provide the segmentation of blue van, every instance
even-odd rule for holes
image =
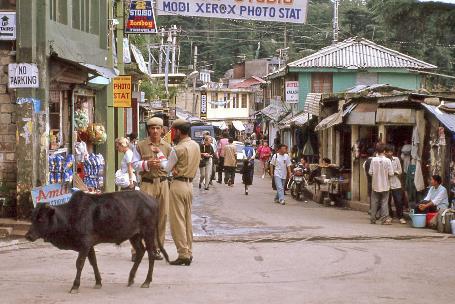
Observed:
[[[213,126],[209,125],[200,125],[198,126],[191,126],[191,138],[198,143],[201,143],[203,139],[204,134],[207,132],[211,133],[210,134],[210,136],[215,137],[215,130]]]

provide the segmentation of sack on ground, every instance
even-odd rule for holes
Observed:
[[[452,229],[450,221],[455,219],[455,210],[451,209],[443,209],[445,210],[440,210],[438,213],[437,228],[438,232],[443,233],[452,233]]]
[[[125,173],[120,169],[116,171],[115,176],[115,184],[120,187],[123,188],[125,188],[129,186],[129,177],[128,173]]]

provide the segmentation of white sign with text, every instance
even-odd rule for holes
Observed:
[[[291,23],[306,23],[308,0],[157,0],[157,15],[173,15],[216,18],[229,19],[282,22]]]
[[[38,68],[36,64],[20,63],[15,64],[8,64],[8,88],[39,88],[39,73]]]
[[[285,93],[286,103],[298,103],[299,101],[299,82],[297,81],[286,81],[285,86]]]

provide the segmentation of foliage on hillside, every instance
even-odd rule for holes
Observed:
[[[191,46],[197,45],[199,49],[199,67],[205,66],[215,71],[215,79],[220,76],[236,62],[244,58],[249,59],[275,56],[278,48],[289,47],[289,60],[294,60],[310,54],[332,43],[332,27],[333,3],[329,0],[310,0],[306,25],[216,19],[173,16],[158,16],[157,24],[161,27],[168,27],[174,24],[181,29],[179,36],[181,50],[180,67],[186,67],[191,64]],[[341,0],[340,9],[340,40],[354,36],[361,36],[375,42],[438,66],[438,73],[455,75],[455,5],[431,2],[419,2],[415,0]],[[444,78],[444,83],[453,86],[453,82]],[[153,42],[159,37],[153,37]]]

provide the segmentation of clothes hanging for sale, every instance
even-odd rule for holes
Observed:
[[[415,178],[416,166],[415,164],[410,164],[406,173],[406,179],[405,183],[406,187],[406,190],[408,194],[408,200],[411,202],[416,202],[416,195],[417,193],[414,181]]]

